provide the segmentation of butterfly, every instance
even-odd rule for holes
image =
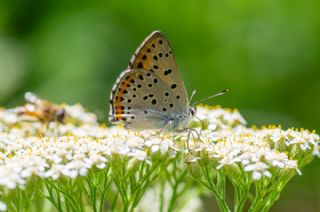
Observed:
[[[158,31],[154,31],[142,42],[135,52],[130,61],[127,69],[120,74],[115,83],[112,89],[110,97],[110,106],[109,121],[113,123],[119,123],[124,124],[125,128],[137,130],[152,129],[160,129],[168,131],[185,130],[191,118],[195,115],[196,111],[194,107],[190,106],[185,85],[176,62],[169,42],[162,32]],[[228,90],[224,90],[216,94],[203,99],[193,104],[194,105],[205,100],[224,94]]]
[[[131,59],[127,69],[121,73],[112,89],[110,97],[110,106],[109,121],[113,123],[119,123],[124,124],[125,128],[137,130],[150,129],[163,129],[169,131],[174,131],[178,129],[182,129],[186,127],[189,121],[195,114],[195,109],[189,106],[189,102],[186,89],[178,67],[177,65],[169,42],[162,32],[158,31],[154,31],[144,40],[135,52]]]

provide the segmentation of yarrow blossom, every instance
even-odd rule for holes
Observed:
[[[211,177],[216,176],[209,173],[214,171],[229,177],[231,181],[242,180],[243,176],[248,176],[250,180],[258,182],[263,179],[270,179],[280,173],[301,173],[300,169],[309,162],[315,156],[319,156],[319,136],[313,132],[293,129],[283,130],[279,127],[271,126],[259,129],[246,127],[246,122],[238,111],[217,107],[213,108],[202,106],[197,108],[197,116],[201,121],[195,118],[190,125],[195,129],[189,132],[173,132],[174,133],[152,131],[132,132],[117,126],[109,128],[98,124],[96,116],[92,113],[88,113],[79,105],[70,106],[65,104],[67,115],[67,122],[63,124],[51,121],[47,126],[39,122],[25,122],[11,110],[0,109],[0,187],[4,190],[22,189],[35,177],[56,181],[60,179],[75,179],[88,176],[91,170],[102,170],[112,167],[114,176],[114,183],[120,191],[122,200],[135,207],[138,203],[129,201],[123,192],[127,189],[127,184],[122,184],[126,174],[116,167],[124,163],[126,167],[135,168],[135,164],[142,165],[135,170],[140,171],[141,178],[139,182],[146,182],[142,186],[152,182],[142,176],[151,176],[155,172],[154,181],[161,170],[155,158],[159,158],[169,164],[176,159],[182,158],[185,166],[202,168],[208,179],[198,179],[204,186],[214,189],[207,184]],[[213,164],[213,169],[205,170],[203,164]],[[0,202],[0,210],[6,210],[7,206],[4,202]],[[140,200],[143,193],[137,193],[136,201]],[[219,206],[223,211],[227,206],[220,202]],[[163,185],[168,186],[167,181]],[[187,136],[190,132],[192,136]]]

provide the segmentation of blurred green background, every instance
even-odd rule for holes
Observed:
[[[238,108],[250,125],[280,124],[284,127],[301,127],[318,130],[320,126],[320,2],[315,0],[223,1],[194,1],[188,0],[136,1],[99,1],[31,0],[27,1],[0,1],[0,105],[8,107],[23,104],[23,94],[27,91],[32,91],[44,98],[57,102],[75,103],[79,102],[99,115],[100,120],[107,121],[109,93],[116,78],[126,67],[133,53],[143,39],[154,30],[158,29],[164,32],[170,41],[189,93],[197,88],[196,99],[207,96],[225,88],[231,89],[227,95],[211,100],[210,104],[219,104],[225,107]],[[272,211],[320,211],[320,163],[318,159],[302,170],[304,176],[298,176],[288,185]]]

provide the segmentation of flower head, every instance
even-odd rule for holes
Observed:
[[[188,132],[168,134],[151,131],[131,132],[119,127],[107,128],[98,124],[93,114],[85,112],[79,104],[74,106],[66,106],[69,116],[78,121],[62,124],[51,122],[46,129],[40,122],[22,122],[9,110],[0,110],[0,176],[0,185],[12,189],[25,184],[28,179],[35,175],[46,178],[57,179],[61,176],[73,178],[86,175],[91,168],[96,167],[101,169],[107,166],[109,159],[116,155],[123,157],[133,158],[136,160],[150,162],[152,155],[159,153],[163,155],[168,153],[168,157],[175,157],[178,152],[182,152],[180,143],[183,142],[189,149],[185,148],[185,160],[188,164],[197,162],[201,160],[214,160],[218,170],[227,167],[240,167],[245,172],[252,173],[253,180],[260,180],[262,176],[271,177],[276,169],[294,169],[300,172],[298,165],[299,157],[306,151],[319,156],[319,135],[305,130],[299,131],[291,129],[285,130],[275,127],[267,127],[260,129],[246,128],[245,121],[238,111],[218,108],[199,107],[197,116],[207,127],[202,131],[196,128],[197,132],[191,131],[192,135],[187,142]],[[196,118],[193,122],[198,126],[202,125]],[[172,138],[179,138],[180,142]]]

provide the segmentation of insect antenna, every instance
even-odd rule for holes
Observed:
[[[189,102],[191,102],[196,93],[196,89],[194,90],[193,91],[189,99]]]
[[[199,100],[193,103],[191,106],[192,107],[197,104],[204,101],[214,98],[218,96],[219,96],[223,95],[229,91],[230,90],[226,89],[224,90],[223,90],[215,94]],[[194,95],[195,91],[194,91],[191,96],[192,97]]]

